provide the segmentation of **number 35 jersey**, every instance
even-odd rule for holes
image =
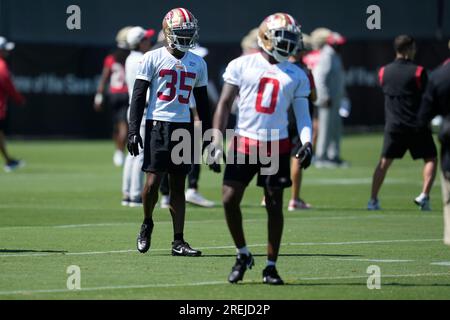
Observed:
[[[186,52],[182,59],[178,59],[168,52],[167,48],[163,47],[145,54],[139,67],[136,79],[138,79],[150,82],[150,93],[146,119],[170,122],[187,123],[191,121],[189,108],[193,89],[196,87],[206,86],[208,82],[207,67],[206,62],[200,57],[191,52]]]
[[[269,63],[260,53],[242,56],[230,62],[223,76],[225,82],[239,87],[238,118],[236,129],[236,133],[241,136],[261,141],[274,140],[260,133],[263,130],[279,129],[279,140],[288,138],[288,108],[298,99],[307,99],[310,94],[310,85],[308,77],[302,69],[288,61],[276,64]]]

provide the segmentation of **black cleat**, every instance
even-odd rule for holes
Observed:
[[[172,256],[183,256],[196,257],[201,256],[202,252],[198,250],[196,250],[190,247],[190,246],[187,242],[181,241],[174,241],[172,244]]]
[[[137,248],[140,253],[145,253],[150,249],[151,241],[151,236],[153,229],[153,225],[143,224],[142,224],[140,232],[137,239]]]
[[[251,270],[255,263],[252,255],[238,254],[236,260],[236,262],[232,269],[232,271],[228,277],[228,281],[231,283],[236,283],[239,281],[243,280],[243,278],[244,274],[247,269],[247,268]]]
[[[263,271],[263,281],[265,284],[276,285],[283,285],[284,283],[280,276],[279,275],[275,267],[276,266],[267,266]]]

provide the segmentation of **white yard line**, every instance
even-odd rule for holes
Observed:
[[[215,285],[224,285],[229,283],[225,281],[211,281],[209,282],[200,282],[173,284],[158,284],[136,285],[108,286],[83,288],[80,290],[56,289],[40,290],[24,290],[4,291],[0,291],[0,295],[23,295],[57,293],[76,293],[98,291],[112,290],[135,289],[163,288],[182,287],[208,286]],[[326,277],[303,277],[296,280],[297,281],[306,281],[329,280],[359,279],[367,279],[369,275],[361,275],[359,276],[348,276]],[[419,277],[433,277],[450,276],[450,273],[422,273],[420,274],[409,274],[387,275],[382,275],[383,278]]]
[[[442,266],[450,266],[450,261],[444,261],[442,262],[436,262],[430,263],[431,265]]]
[[[406,243],[417,242],[433,242],[442,241],[442,239],[403,239],[399,240],[373,240],[359,241],[337,242],[315,242],[293,243],[283,243],[282,246],[320,246],[349,245],[372,244]],[[129,253],[138,252],[134,249],[126,249],[124,250],[102,251],[72,252],[64,253],[53,252],[55,253],[35,253],[13,254],[0,254],[0,258],[21,257],[33,257],[56,256],[71,256],[94,255],[124,253]],[[218,246],[200,247],[197,249],[203,250],[226,249],[234,249],[235,247],[231,245],[227,246]],[[268,244],[251,244],[247,247],[266,247]],[[170,249],[161,249],[151,249],[150,252],[166,251],[170,251]]]
[[[367,259],[349,258],[330,258],[330,260],[339,261],[353,261],[368,262],[387,263],[406,263],[413,262],[416,260],[411,260],[391,259]]]
[[[303,221],[316,220],[353,220],[374,219],[397,218],[402,218],[406,217],[411,218],[432,218],[441,219],[442,215],[428,215],[416,216],[406,215],[384,214],[379,214],[363,215],[365,214],[350,216],[320,216],[320,215],[313,217],[298,217],[288,216],[286,213],[285,220],[299,220]],[[138,226],[139,222],[136,223],[132,222],[118,222],[116,223],[104,223],[82,224],[53,225],[45,226],[8,226],[0,227],[0,230],[13,229],[30,229],[47,228],[60,229],[83,228],[108,227],[125,226]],[[223,220],[219,219],[211,219],[209,220],[196,220],[186,221],[186,224],[215,223]],[[255,219],[244,219],[244,223],[249,222],[253,222],[266,221],[266,217]],[[159,221],[155,224],[172,224],[172,221]]]

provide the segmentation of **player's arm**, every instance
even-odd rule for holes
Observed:
[[[208,150],[208,158],[208,162],[210,169],[217,173],[221,172],[220,165],[220,160],[223,156],[223,143],[222,139],[223,135],[219,134],[224,132],[227,126],[233,103],[235,100],[238,93],[238,87],[229,83],[225,83],[222,89],[222,91],[216,110],[213,120],[213,130],[212,150]]]
[[[312,123],[310,114],[309,109],[308,98],[305,97],[295,98],[293,104],[293,109],[297,123],[297,128],[302,145],[296,154],[296,158],[300,159],[301,167],[305,169],[309,167],[312,157],[313,153],[312,146]]]
[[[421,105],[418,112],[417,117],[418,123],[420,127],[424,127],[428,126],[431,120],[437,115],[441,112],[438,108],[435,99],[435,87],[432,79],[428,84],[422,97]]]
[[[222,89],[222,91],[213,120],[213,128],[217,130],[222,133],[224,132],[227,126],[230,113],[234,102],[237,96],[239,89],[237,86],[227,83],[225,83]],[[220,137],[215,136],[213,140],[219,142],[217,143],[222,143],[222,141],[218,141]]]
[[[143,149],[143,144],[142,139],[140,135],[140,127],[146,104],[147,95],[147,91],[149,87],[150,83],[147,81],[139,79],[136,79],[134,86],[133,91],[130,108],[130,115],[128,135],[128,143],[127,147],[131,155],[135,156],[139,155],[139,146]]]
[[[10,72],[6,72],[5,74],[0,77],[0,83],[1,81],[4,85],[7,96],[12,99],[15,104],[19,105],[24,105],[25,103],[25,99],[16,89],[9,73]]]
[[[106,84],[111,74],[111,70],[109,67],[105,66],[103,68],[101,77],[97,88],[97,92],[95,96],[94,103],[94,108],[97,112],[100,111],[104,100],[103,95],[105,90]]]
[[[199,118],[202,123],[203,133],[207,130],[211,129],[212,125],[211,124],[211,117],[209,101],[208,95],[207,86],[202,86],[200,87],[195,87],[193,91],[194,96],[196,103],[196,107]]]

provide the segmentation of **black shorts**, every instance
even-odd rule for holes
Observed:
[[[255,164],[251,164],[249,160],[249,156],[241,153],[233,152],[229,152],[227,159],[227,163],[224,175],[224,185],[229,185],[230,182],[239,182],[247,186],[257,173],[257,186],[265,188],[289,188],[292,184],[290,177],[290,154],[286,154],[278,155],[277,159],[278,161],[278,170],[273,175],[264,175],[261,173],[261,169],[270,167],[270,164],[261,164],[259,160]],[[233,164],[230,163],[230,157],[233,157]]]
[[[6,129],[6,119],[0,119],[0,131],[5,131]]]
[[[419,159],[428,159],[437,157],[437,151],[431,131],[423,130],[424,131],[392,132],[385,132],[382,156],[389,159],[402,159],[408,149],[411,155],[414,160]]]
[[[144,172],[161,173],[169,173],[186,175],[192,170],[193,156],[193,127],[192,123],[181,123],[146,120],[146,126],[144,148],[144,161],[142,169]],[[179,141],[171,141],[172,133],[178,129],[183,129],[185,134]],[[191,139],[184,150],[180,144],[185,139]],[[173,147],[177,148],[172,156]]]
[[[129,95],[126,93],[120,93],[112,94],[110,93],[107,98],[108,105],[111,107],[113,120],[113,124],[116,124],[122,122],[127,122],[127,112],[129,104]]]

